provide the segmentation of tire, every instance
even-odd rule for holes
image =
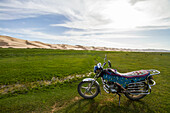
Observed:
[[[134,95],[127,93],[125,93],[125,96],[129,99],[135,101],[137,101],[145,97],[147,95],[145,94]]]
[[[100,91],[99,86],[98,84],[94,83],[90,90],[88,92],[87,90],[91,84],[93,82],[91,81],[83,81],[79,83],[78,87],[78,91],[79,95],[86,99],[91,99],[97,96]]]
[[[145,97],[147,94],[137,94],[139,95],[135,94],[125,93],[125,96],[129,99],[135,101],[137,101]],[[146,83],[145,84],[145,90],[148,90],[148,87]]]

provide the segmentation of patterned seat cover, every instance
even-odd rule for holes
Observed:
[[[124,73],[120,73],[116,70],[114,69],[110,69],[110,71],[111,71],[115,74],[119,76],[126,77],[126,78],[139,77],[145,76],[149,74],[149,72],[145,70],[131,71],[133,72]]]

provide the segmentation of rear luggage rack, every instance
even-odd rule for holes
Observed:
[[[153,69],[149,70],[146,71],[150,72],[150,75],[148,76],[156,75],[160,74],[160,71]]]

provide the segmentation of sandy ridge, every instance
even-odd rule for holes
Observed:
[[[112,51],[121,50],[119,49],[110,48],[100,47],[90,47],[78,45],[72,46],[74,45],[60,44],[49,44],[38,41],[34,41],[24,40],[20,39],[7,36],[4,36],[0,35],[0,47],[3,48],[38,48],[51,49],[55,49],[70,50],[92,50],[107,51]]]
[[[8,36],[4,36],[0,35],[0,48],[38,48],[49,49],[53,49],[70,50],[87,50],[104,51],[129,51],[146,52],[170,52],[170,51],[166,50],[158,49],[130,49],[114,48],[98,47],[90,46],[90,47],[78,45],[72,46],[74,45],[60,44],[49,44],[38,41],[32,41],[26,40],[15,38]]]

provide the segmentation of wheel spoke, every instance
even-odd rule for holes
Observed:
[[[82,86],[81,88],[83,89],[87,89],[89,87],[86,87]]]
[[[87,93],[87,89],[83,94],[85,95]]]
[[[95,87],[91,87],[91,89],[97,89]]]
[[[95,95],[90,91],[89,93],[93,95]]]
[[[91,87],[91,83],[89,83],[88,86],[89,89]]]

